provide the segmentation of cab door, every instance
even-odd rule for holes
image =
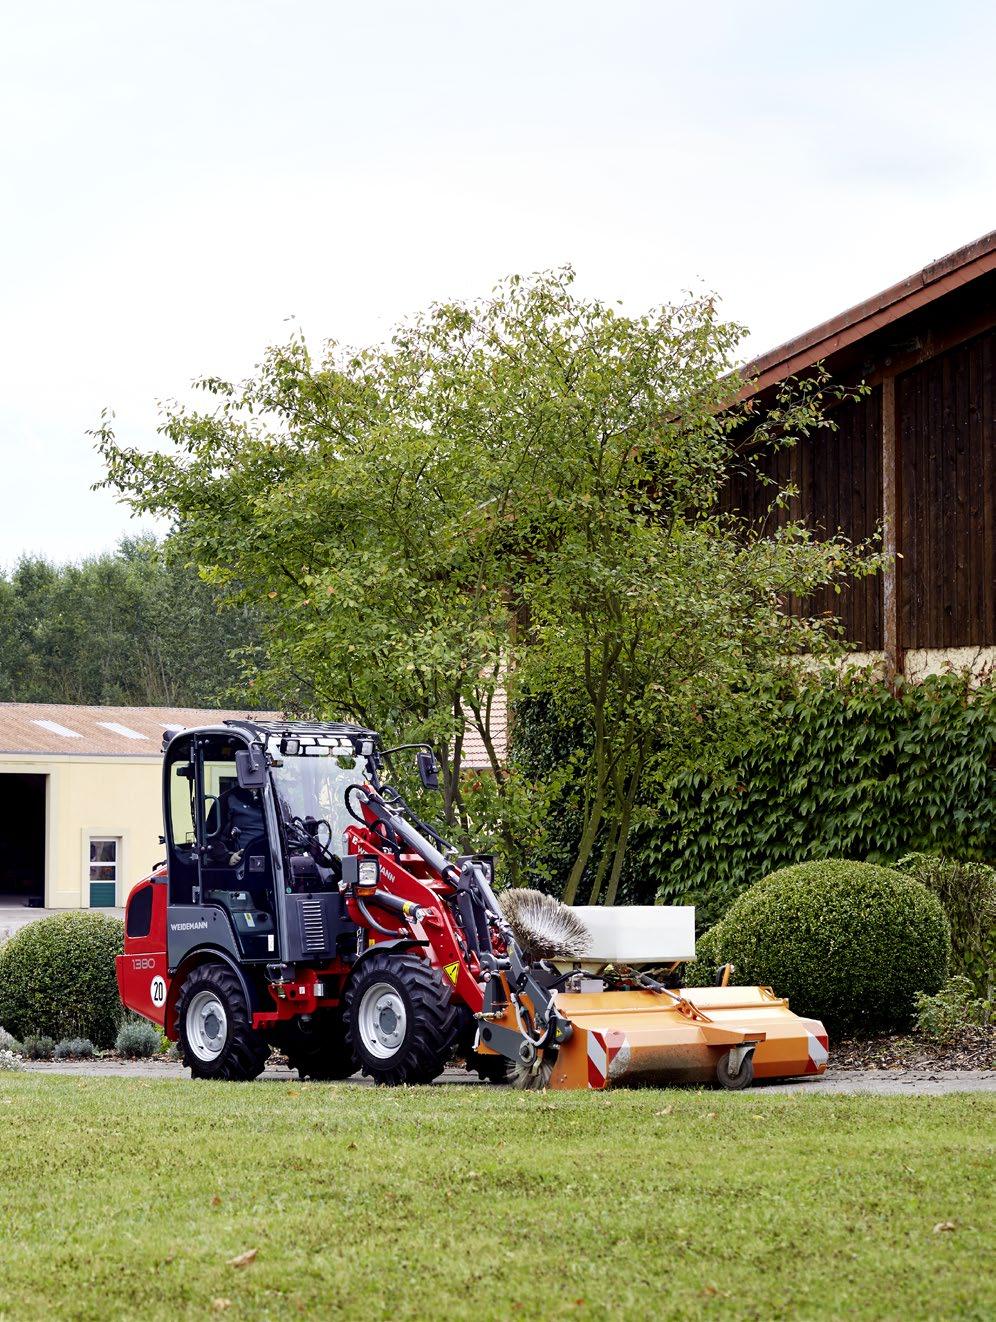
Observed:
[[[197,850],[200,903],[223,909],[229,917],[240,953],[245,960],[273,960],[278,956],[274,875],[270,842],[268,836],[263,790],[242,788],[237,777],[236,752],[246,749],[246,743],[235,735],[209,732],[197,736]]]

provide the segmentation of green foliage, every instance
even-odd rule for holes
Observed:
[[[250,610],[219,613],[214,592],[193,570],[166,558],[153,539],[123,541],[117,551],[76,564],[58,566],[36,557],[26,557],[9,573],[0,572],[0,700],[88,704],[188,706],[215,705],[223,699],[247,701],[233,650],[246,648],[256,637]]]
[[[0,1051],[8,1051],[17,1054],[22,1053],[24,1049],[22,1043],[13,1035],[0,1025]]]
[[[952,969],[970,979],[977,993],[985,997],[991,996],[996,974],[996,869],[980,862],[960,861],[927,854],[912,853],[899,860],[896,867],[910,875],[938,896],[952,926]]]
[[[144,1059],[157,1054],[161,1048],[162,1034],[154,1025],[146,1021],[130,1021],[122,1024],[115,1041],[115,1049],[121,1056],[132,1059]]]
[[[0,1018],[16,1035],[45,1034],[59,1038],[84,1035],[101,1047],[109,1047],[115,1040],[122,1012],[116,981],[115,956],[123,951],[123,922],[108,915],[86,911],[71,911],[33,922],[19,930],[0,951]]]
[[[86,1038],[75,1037],[64,1039],[55,1046],[53,1056],[55,1060],[67,1060],[90,1059],[96,1055],[96,1050],[92,1041]]]
[[[911,851],[936,852],[966,860],[996,858],[996,686],[991,680],[974,689],[964,675],[943,675],[892,692],[886,682],[863,670],[844,675],[816,677],[776,697],[762,737],[722,767],[687,770],[645,797],[643,818],[635,829],[623,893],[631,902],[695,903],[702,926],[715,922],[745,886],[772,870],[798,862],[827,857],[850,857],[888,864]]]
[[[709,929],[696,939],[695,958],[684,967],[683,980],[684,985],[691,987],[711,986],[715,984],[721,963],[719,944],[720,929],[717,925]]]
[[[627,317],[607,303],[578,296],[567,269],[507,280],[488,299],[435,306],[396,330],[388,344],[360,351],[330,347],[318,362],[300,340],[269,352],[255,377],[242,385],[206,378],[207,412],[170,408],[161,424],[169,449],[119,446],[108,422],[96,433],[110,485],[138,510],[170,519],[173,545],[232,602],[259,613],[267,659],[258,676],[258,693],[282,707],[356,718],[400,742],[427,738],[442,749],[443,825],[455,827],[464,846],[497,844],[515,876],[517,860],[536,847],[541,810],[570,778],[580,823],[563,883],[569,900],[583,881],[593,896],[615,897],[643,786],[702,764],[710,749],[736,747],[757,724],[757,675],[783,672],[786,657],[828,649],[832,625],[787,615],[780,602],[874,568],[863,551],[838,538],[819,540],[786,518],[770,537],[717,511],[728,461],[764,440],[781,445],[824,424],[823,405],[836,395],[822,373],[784,390],[761,421],[745,407],[727,407],[742,328],[722,322],[710,297]],[[494,744],[493,699],[502,686],[542,694],[582,730],[584,754],[542,776],[502,765]],[[496,792],[482,792],[463,755],[469,734],[484,742]]]
[[[945,1043],[955,1042],[971,1029],[986,1027],[993,1020],[992,1007],[990,1003],[976,996],[972,981],[963,975],[955,975],[946,981],[934,996],[919,991],[915,997],[915,1030],[921,1035]]]
[[[916,992],[936,993],[946,975],[950,953],[950,928],[939,900],[923,886],[891,868],[856,862],[831,860],[788,867],[759,880],[736,900],[706,943],[709,960],[734,963],[736,983],[768,985],[790,1001],[795,1012],[822,1019],[831,1029],[897,1027],[910,1020]]]
[[[30,1034],[25,1037],[23,1045],[23,1052],[26,1058],[34,1060],[49,1060],[53,1058],[56,1042],[52,1037],[46,1035]]]

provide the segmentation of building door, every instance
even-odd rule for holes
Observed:
[[[88,857],[89,861],[89,907],[114,907],[117,903],[117,896],[120,856],[120,837],[98,837],[94,836],[89,839]]]
[[[45,844],[47,775],[37,774],[1,773],[0,778],[0,904],[43,906],[45,901]]]

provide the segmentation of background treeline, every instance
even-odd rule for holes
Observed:
[[[251,657],[258,633],[249,609],[218,610],[213,589],[201,581],[194,569],[171,561],[154,539],[124,540],[116,550],[76,564],[58,565],[40,557],[26,556],[11,570],[0,573],[0,701],[151,706],[252,705],[238,654]]]

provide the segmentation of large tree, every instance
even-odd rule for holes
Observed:
[[[594,897],[614,898],[642,778],[676,771],[758,726],[755,680],[828,643],[825,622],[790,616],[781,603],[861,568],[860,556],[838,539],[818,543],[792,522],[767,537],[719,515],[716,502],[727,466],[753,428],[748,410],[728,407],[734,356],[743,331],[720,320],[712,299],[700,298],[633,317],[576,293],[566,270],[506,282],[484,301],[438,305],[397,330],[388,344],[356,352],[329,345],[317,362],[300,339],[269,352],[253,378],[239,385],[208,377],[206,410],[170,407],[161,426],[169,447],[150,453],[118,443],[108,419],[97,434],[111,485],[139,509],[172,519],[172,543],[230,602],[260,610],[267,662],[256,680],[261,699],[363,720],[401,739],[430,738],[444,749],[445,817],[471,844],[489,827],[513,862],[541,823],[545,798],[573,780],[582,817],[579,847],[564,890],[570,900],[588,876]],[[499,757],[493,722],[495,693],[541,690],[586,732],[586,757],[539,785],[529,785]],[[766,417],[764,438],[785,443],[819,422],[828,389],[818,378]],[[492,778],[463,776],[465,740],[474,730],[490,753]]]

